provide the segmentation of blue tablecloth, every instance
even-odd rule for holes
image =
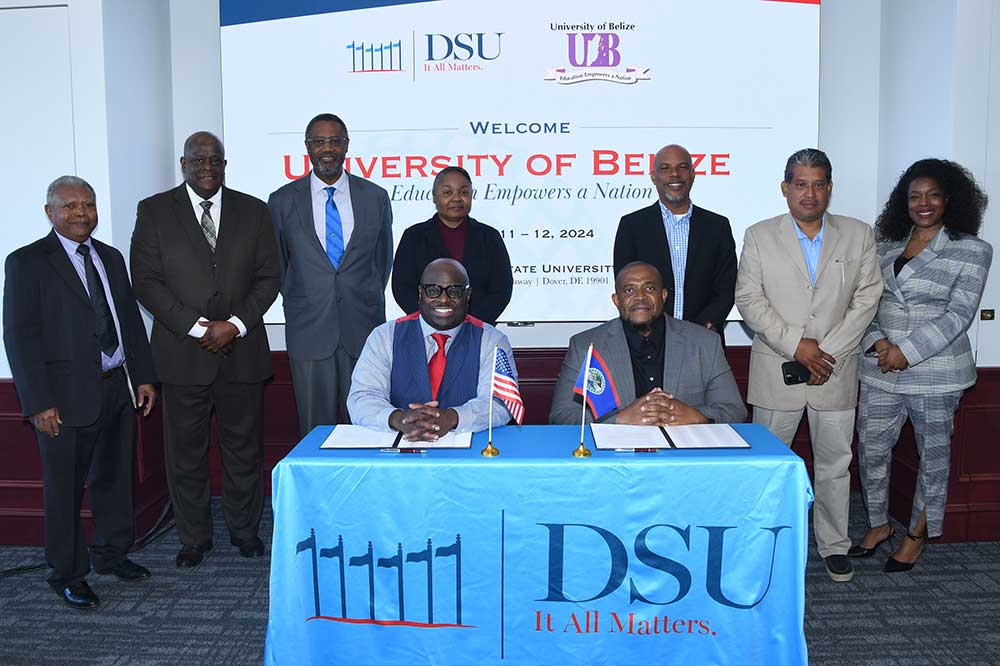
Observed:
[[[734,426],[752,448],[624,453],[596,451],[590,459],[572,458],[580,428],[566,426],[506,427],[493,431],[500,457],[488,460],[478,454],[486,442],[485,433],[474,436],[471,450],[442,450],[418,454],[320,450],[331,428],[315,428],[273,471],[274,530],[271,561],[270,608],[265,662],[274,665],[337,664],[546,665],[569,664],[806,664],[807,660],[803,627],[807,516],[813,493],[802,461],[761,426],[747,424]]]

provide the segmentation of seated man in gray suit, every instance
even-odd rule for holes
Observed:
[[[641,425],[671,425],[743,422],[747,412],[722,349],[719,336],[701,326],[673,318],[662,311],[669,294],[656,267],[645,263],[632,261],[617,274],[612,300],[619,312],[620,317],[573,336],[557,381],[549,421],[554,424],[579,423],[581,411],[580,402],[575,399],[574,386],[586,357],[590,342],[604,361],[618,397],[619,405],[599,418],[598,422]],[[593,416],[588,412],[586,418],[590,422]]]

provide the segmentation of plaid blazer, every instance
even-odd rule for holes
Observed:
[[[923,251],[909,261],[896,277],[893,264],[904,250],[909,239],[878,244],[877,250],[885,286],[876,316],[863,337],[862,349],[867,350],[879,339],[885,338],[899,347],[910,366],[904,371],[883,374],[878,368],[876,358],[866,356],[861,365],[860,382],[889,392],[904,394],[932,394],[963,390],[976,382],[976,367],[967,332],[978,310],[992,258],[992,245],[976,236],[966,235],[954,240],[942,229]]]

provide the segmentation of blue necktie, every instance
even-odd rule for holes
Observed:
[[[327,255],[336,270],[338,269],[344,250],[344,242],[341,218],[333,197],[334,193],[334,186],[324,188],[328,195],[325,211],[326,221],[325,247]]]

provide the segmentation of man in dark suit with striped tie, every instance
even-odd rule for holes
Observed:
[[[197,132],[187,139],[180,163],[185,183],[139,202],[131,250],[131,267],[137,298],[153,314],[152,349],[158,376],[163,383],[165,459],[171,499],[182,547],[175,560],[179,567],[196,567],[213,545],[208,462],[208,449],[211,415],[215,414],[217,439],[224,471],[222,488],[223,510],[231,541],[245,558],[263,556],[264,547],[257,534],[263,507],[262,472],[263,440],[263,382],[272,375],[270,352],[262,318],[276,297],[279,286],[278,257],[269,212],[263,201],[223,186],[226,162],[222,142],[209,132]]]

